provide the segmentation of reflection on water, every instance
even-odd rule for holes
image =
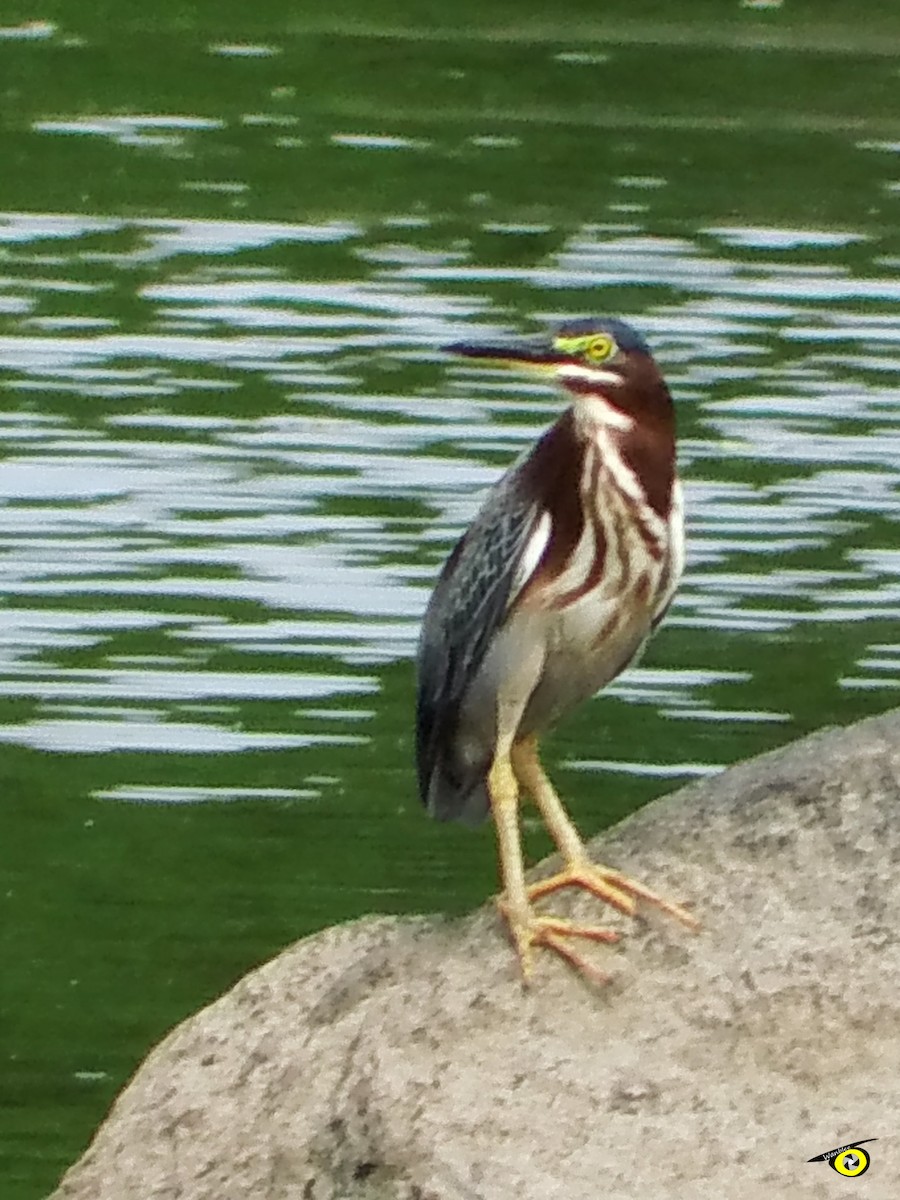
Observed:
[[[871,690],[885,684],[884,660],[843,634],[847,620],[896,614],[897,558],[878,526],[896,511],[900,435],[891,380],[900,326],[887,308],[900,287],[871,254],[864,278],[857,269],[863,234],[809,230],[709,228],[687,240],[614,225],[578,230],[538,266],[485,267],[457,245],[438,252],[428,222],[381,232],[342,222],[311,225],[124,220],[19,214],[0,221],[0,244],[7,247],[0,360],[6,391],[0,488],[4,567],[0,694],[32,702],[0,728],[0,741],[62,751],[222,752],[361,743],[366,739],[383,664],[409,660],[434,567],[503,463],[552,419],[560,401],[539,386],[488,370],[442,363],[436,348],[461,331],[507,325],[483,291],[514,280],[528,289],[535,321],[554,321],[581,309],[583,289],[662,288],[666,299],[645,311],[625,311],[647,333],[679,399],[689,519],[690,569],[668,625],[685,630],[686,664],[663,672],[634,669],[611,689],[620,699],[691,719],[691,737],[647,746],[638,774],[662,759],[695,759],[692,742],[708,744],[705,722],[817,721],[815,697],[770,695],[753,668],[727,671],[716,632],[740,631],[740,664],[767,664],[773,636],[797,646],[834,637],[843,659],[829,682]],[[309,283],[297,258],[291,273],[266,264],[272,246],[334,247],[349,278]],[[125,289],[140,317],[135,330],[90,316],[93,298]],[[407,361],[418,364],[411,389],[395,392]],[[328,698],[327,716],[301,705]],[[252,709],[262,703],[268,714],[257,729]]]

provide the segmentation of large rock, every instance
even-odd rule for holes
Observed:
[[[539,954],[533,987],[524,991],[498,919],[489,907],[463,921],[369,918],[297,943],[177,1029],[154,1050],[120,1097],[89,1150],[54,1193],[55,1200],[564,1200],[600,1196],[647,1200],[898,1196],[900,1159],[894,1124],[900,1105],[900,809],[900,715],[894,714],[814,736],[655,802],[594,842],[594,855],[695,903],[704,927],[696,937],[654,915],[629,925],[620,947],[596,949],[615,980],[602,991],[589,987],[550,954]],[[860,1138],[876,1138],[866,1180],[846,1180],[811,1156]],[[576,896],[571,909],[595,916],[596,902]]]

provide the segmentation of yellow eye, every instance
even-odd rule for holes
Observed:
[[[588,362],[596,364],[602,363],[612,357],[617,350],[617,346],[612,337],[606,334],[599,334],[591,338],[584,349],[584,356]]]

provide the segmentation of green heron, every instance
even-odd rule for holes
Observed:
[[[683,569],[684,547],[681,494],[676,472],[674,410],[669,390],[643,339],[628,324],[616,319],[580,319],[565,323],[548,338],[485,344],[462,342],[444,348],[465,357],[540,371],[562,386],[571,402],[555,424],[499,479],[444,566],[425,614],[418,652],[417,759],[420,794],[429,812],[438,819],[477,823],[492,812],[497,833],[503,890],[498,900],[528,980],[535,946],[550,948],[588,976],[605,979],[572,944],[577,938],[607,943],[619,940],[612,930],[538,913],[533,902],[566,887],[581,887],[625,914],[633,915],[640,900],[695,928],[693,915],[618,871],[594,864],[539,761],[537,735],[616,677],[639,652],[668,609]],[[525,881],[517,811],[521,792],[532,798],[564,861],[560,872],[529,886]]]

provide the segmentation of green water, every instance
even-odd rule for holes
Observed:
[[[486,484],[558,411],[558,398],[531,384],[441,359],[436,346],[474,331],[530,330],[568,315],[604,312],[631,318],[649,338],[678,399],[689,530],[689,574],[668,621],[641,664],[547,739],[547,760],[581,826],[590,834],[656,794],[827,723],[845,723],[896,703],[898,670],[900,419],[894,382],[899,361],[900,19],[893,5],[866,4],[848,29],[844,5],[635,4],[566,5],[564,24],[537,4],[362,4],[328,5],[4,5],[0,28],[0,896],[0,1178],[4,1200],[30,1200],[48,1193],[146,1051],[169,1028],[296,937],[366,912],[466,911],[495,889],[492,833],[434,826],[419,810],[411,767],[412,651],[431,580]],[[531,853],[549,849],[541,829],[528,825]]]

